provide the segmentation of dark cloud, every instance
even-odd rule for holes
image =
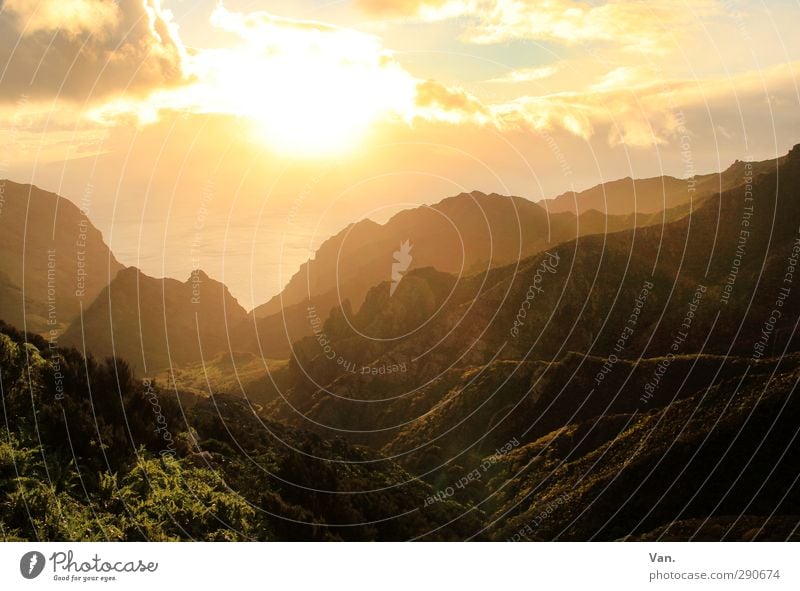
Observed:
[[[0,101],[17,101],[22,95],[37,100],[57,97],[73,101],[99,99],[120,93],[143,94],[152,88],[177,84],[183,81],[182,63],[184,51],[169,12],[162,9],[160,0],[130,0],[118,2],[106,0],[6,0],[0,3]]]

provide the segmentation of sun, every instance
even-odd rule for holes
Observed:
[[[328,26],[288,26],[283,20],[278,27],[260,21],[257,26],[224,20],[232,14],[217,16],[217,24],[235,29],[245,42],[238,46],[203,52],[196,58],[195,69],[204,84],[203,95],[215,104],[213,108],[249,119],[258,138],[276,151],[293,156],[307,157],[324,156],[349,150],[358,144],[373,123],[383,117],[405,117],[413,109],[416,81],[386,53],[372,36],[357,32]]]
[[[398,92],[393,86],[387,86],[386,80],[371,80],[367,73],[349,64],[337,63],[300,56],[285,58],[264,68],[270,74],[264,83],[255,83],[245,72],[241,72],[240,85],[243,97],[240,111],[254,122],[258,135],[268,144],[277,150],[295,156],[322,156],[350,150],[358,145],[371,124],[381,117],[402,108],[396,99]]]
[[[419,81],[401,66],[392,53],[384,49],[376,37],[362,32],[309,21],[296,21],[263,13],[251,15],[229,12],[219,5],[210,18],[213,25],[237,37],[237,44],[188,51],[184,66],[187,83],[168,89],[160,89],[140,100],[121,98],[111,101],[91,112],[93,120],[105,121],[121,115],[134,113],[141,123],[157,121],[160,110],[167,110],[232,116],[249,122],[253,138],[276,152],[294,157],[313,158],[345,153],[356,147],[375,123],[396,120],[411,122],[419,113],[417,102]]]

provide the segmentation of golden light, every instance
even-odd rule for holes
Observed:
[[[172,88],[159,89],[142,98],[121,97],[89,110],[90,120],[108,124],[121,117],[133,116],[141,124],[154,123],[162,111],[231,115],[250,122],[253,138],[279,153],[295,157],[312,158],[344,153],[356,147],[369,129],[378,121],[401,120],[408,124],[419,119],[457,123],[468,120],[483,123],[489,120],[487,114],[474,98],[459,90],[451,90],[440,84],[417,80],[398,63],[373,35],[320,23],[282,18],[263,12],[243,14],[230,12],[219,5],[210,18],[214,26],[237,37],[239,42],[232,46],[187,51],[184,65],[186,83]]]
[[[383,116],[407,116],[413,110],[416,81],[395,63],[374,37],[358,32],[314,23],[291,21],[261,14],[259,18],[231,13],[219,7],[211,20],[216,26],[239,35],[245,41],[237,47],[204,51],[195,56],[193,69],[203,88],[204,101],[215,105],[214,109],[248,118],[254,123],[255,131],[265,143],[280,152],[296,156],[317,156],[352,149],[375,120]]]

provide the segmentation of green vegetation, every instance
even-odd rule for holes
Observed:
[[[165,388],[172,389],[198,396],[205,397],[214,392],[240,393],[252,403],[264,405],[278,397],[280,392],[279,388],[284,386],[289,360],[262,359],[253,353],[245,352],[232,353],[225,351],[203,362],[189,364],[159,373],[156,378],[159,383],[165,384]]]
[[[764,173],[752,180],[752,192],[740,186],[704,198],[674,221],[547,246],[546,252],[460,278],[429,265],[409,270],[393,294],[385,283],[364,287],[363,302],[295,302],[285,319],[282,312],[256,319],[264,337],[255,353],[253,335],[227,330],[226,310],[252,329],[254,318],[233,305],[225,287],[204,277],[205,294],[198,309],[184,306],[194,296],[192,281],[156,280],[125,269],[109,287],[115,299],[99,297],[61,343],[89,343],[89,351],[124,351],[130,358],[95,360],[0,324],[0,426],[0,533],[4,539],[81,540],[238,540],[687,539],[796,539],[800,500],[797,377],[800,373],[800,341],[796,334],[800,294],[794,280],[799,250],[800,145],[780,162],[780,174]],[[288,344],[269,340],[268,335],[309,333],[313,334],[293,343],[291,360],[263,363],[261,344],[274,351]],[[110,315],[125,347],[111,348]],[[538,279],[544,256],[560,262]],[[136,313],[139,302],[163,302],[146,308],[141,318]]]
[[[461,539],[479,527],[477,516],[455,502],[420,511],[433,489],[414,478],[400,466],[365,448],[354,447],[340,439],[328,440],[269,421],[244,400],[223,394],[179,399],[150,382],[137,380],[124,361],[83,359],[75,350],[51,349],[41,337],[22,334],[0,322],[0,368],[3,388],[0,443],[0,534],[4,540],[338,540],[403,540],[432,532],[433,539]]]

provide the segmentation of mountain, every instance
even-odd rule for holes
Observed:
[[[278,360],[266,359],[254,353],[239,351],[231,351],[227,349],[210,358],[204,356],[203,360],[165,369],[154,376],[156,381],[177,392],[203,397],[221,393],[235,395],[245,399],[259,410],[279,397],[285,388],[288,375],[288,360]]]
[[[800,452],[800,443],[795,435],[800,414],[800,404],[794,392],[798,377],[798,357],[773,362],[771,371],[743,373],[707,385],[653,413],[605,414],[589,420],[573,423],[495,459],[488,477],[504,482],[486,506],[493,538],[500,540],[612,540],[617,539],[680,540],[798,540],[797,526],[800,521],[800,487],[795,459]]]
[[[612,216],[590,210],[578,216],[570,213],[548,214],[541,206],[523,198],[473,192],[451,197],[431,206],[424,206],[400,212],[382,225],[367,219],[356,223],[324,242],[311,260],[303,264],[281,293],[253,311],[256,322],[237,333],[237,341],[269,357],[288,357],[293,343],[313,333],[312,319],[324,320],[334,308],[343,306],[355,312],[360,308],[369,291],[379,285],[391,297],[404,274],[427,267],[455,275],[459,279],[485,273],[494,268],[511,264],[578,236],[609,233],[625,229],[663,223],[686,214],[689,206],[683,205],[655,214],[631,214]],[[406,266],[394,274],[404,244],[408,249]]]
[[[524,198],[483,193],[474,191],[445,199],[431,206],[423,206],[399,212],[384,224],[378,224],[368,219],[352,224],[323,243],[310,260],[302,265],[279,295],[254,310],[254,316],[261,318],[274,314],[289,306],[331,293],[336,295],[336,303],[349,300],[353,309],[357,310],[368,290],[379,283],[391,279],[395,253],[405,241],[409,243],[411,259],[407,270],[429,266],[438,270],[458,275],[471,275],[486,269],[509,264],[577,236],[607,232],[660,222],[660,218],[628,215],[608,216],[594,212],[581,216],[563,212],[556,215],[537,204]]]
[[[384,226],[366,222],[355,249],[334,241],[306,267],[320,292],[262,318],[247,314],[223,286],[197,270],[186,282],[151,278],[134,269],[122,270],[59,340],[102,357],[113,354],[124,359],[96,361],[66,347],[53,351],[45,340],[0,325],[0,351],[5,397],[0,419],[11,427],[0,439],[0,525],[5,539],[253,539],[320,540],[477,539],[518,540],[796,539],[800,520],[796,384],[800,376],[800,292],[795,282],[800,251],[800,145],[767,170],[741,162],[741,178],[728,189],[663,212],[610,217],[595,211],[548,215],[537,204],[526,210],[524,232],[485,236],[459,257],[488,264],[454,272],[440,268],[456,261],[436,213],[404,212],[403,231],[426,226],[425,235],[387,239],[385,254],[374,259],[369,235]],[[483,203],[490,229],[526,205],[508,197],[467,195],[442,206],[470,237],[483,235],[461,208],[468,202]],[[312,268],[342,251],[356,259],[339,274]],[[33,522],[24,511],[28,499],[36,500],[35,514],[66,516]],[[264,358],[264,351],[290,350],[289,362]],[[532,252],[505,259],[494,254],[512,252],[515,241]],[[367,288],[360,281],[383,267],[381,279]],[[550,241],[540,238],[544,221],[551,227]],[[258,395],[242,400],[245,384]],[[136,378],[157,375],[156,384]]]
[[[800,251],[800,145],[782,159],[779,170],[758,176],[750,183],[707,198],[699,208],[667,224],[578,238],[508,266],[460,279],[429,268],[410,271],[390,298],[386,283],[370,290],[361,309],[350,317],[335,310],[314,335],[296,343],[290,366],[294,376],[286,396],[276,402],[271,412],[282,420],[378,447],[393,455],[412,449],[438,449],[429,461],[443,460],[461,443],[445,444],[455,434],[471,439],[492,429],[511,437],[516,416],[540,424],[528,434],[537,436],[600,412],[630,413],[638,407],[655,408],[671,400],[702,354],[729,360],[711,374],[724,377],[743,358],[753,361],[800,349],[793,327],[800,315],[800,293],[791,285]],[[636,395],[617,401],[621,382]],[[561,370],[573,350],[580,353]]]
[[[388,280],[369,291],[359,311],[334,309],[325,322],[315,325],[315,334],[295,344],[286,393],[270,405],[269,415],[290,425],[377,449],[435,488],[431,503],[454,501],[479,508],[485,516],[484,532],[494,539],[612,540],[617,539],[795,539],[800,514],[795,429],[799,413],[794,387],[800,375],[800,343],[795,328],[800,320],[800,295],[794,282],[800,253],[800,146],[794,147],[771,173],[751,174],[757,167],[744,164],[746,182],[706,198],[700,205],[668,223],[573,239],[516,263],[462,278],[429,267],[411,270],[390,297]]]
[[[193,271],[185,282],[167,278],[161,279],[150,277],[135,268],[128,268],[121,271],[84,312],[82,317],[71,324],[61,339],[62,345],[84,350],[99,358],[114,356],[124,358],[132,364],[138,374],[151,376],[166,369],[214,359],[220,352],[229,352],[228,336],[231,328],[243,322],[247,315],[225,285],[210,278],[202,271]]]
[[[657,212],[686,204],[693,200],[698,200],[713,194],[726,191],[741,184],[747,167],[755,176],[765,173],[774,172],[783,159],[779,159],[754,162],[737,161],[720,173],[697,175],[682,180],[671,176],[663,176],[640,179],[625,178],[600,184],[580,192],[566,192],[552,199],[538,202],[550,213],[583,213],[594,210],[612,215],[622,215],[637,212],[645,214]]]
[[[100,292],[123,268],[105,243],[99,230],[92,225],[85,213],[69,200],[33,186],[2,180],[0,184],[0,251],[4,255],[0,260],[0,299],[3,303],[2,316],[7,322],[41,334],[61,333],[79,313],[81,306],[88,307]]]
[[[474,535],[481,527],[479,513],[454,502],[425,507],[434,489],[375,451],[346,444],[342,439],[324,440],[313,434],[274,423],[242,399],[224,395],[201,398],[191,395],[177,396],[173,390],[136,379],[124,360],[97,362],[69,349],[51,349],[47,342],[33,334],[24,335],[0,322],[0,370],[3,376],[3,403],[0,418],[0,541],[103,541],[406,540],[423,536],[439,540],[459,540]],[[53,359],[57,363],[60,381],[55,378]]]

